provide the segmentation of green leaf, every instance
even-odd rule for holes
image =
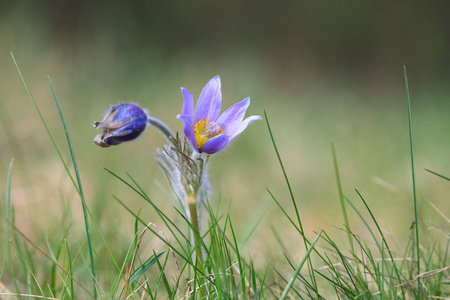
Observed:
[[[162,252],[156,256],[152,256],[148,259],[140,266],[133,272],[129,279],[129,284],[131,284],[133,283],[151,267],[155,264],[158,259],[165,253],[163,252]]]

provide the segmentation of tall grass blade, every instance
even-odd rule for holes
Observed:
[[[363,202],[371,217],[377,228],[377,229],[381,236],[383,242],[386,248],[388,253],[399,282],[401,282],[401,275],[395,263],[395,261],[392,255],[392,251],[390,249],[383,233],[376,219],[371,210],[362,196],[359,192],[358,190],[355,190],[358,195]],[[382,260],[382,271],[384,266],[384,258],[383,260],[384,255],[384,251],[381,250]],[[405,295],[404,290],[402,285],[401,290],[404,298]],[[385,276],[384,275],[383,271],[382,272],[381,276]]]
[[[286,172],[280,155],[272,132],[266,112],[264,111],[265,118],[271,140],[278,159],[278,161],[282,170],[291,198],[297,218],[301,232],[301,234],[304,234],[303,228],[301,220],[293,192]]]
[[[332,150],[333,160],[338,190],[342,213],[343,215],[345,227],[347,228],[349,244],[350,244],[352,254],[354,254],[354,247],[349,222],[345,204],[344,199],[340,177],[336,153],[334,143],[331,144]]]
[[[82,204],[85,226],[87,238],[90,257],[90,261],[92,272],[94,288],[94,298],[97,298],[96,278],[94,258],[93,251],[92,241],[90,231],[89,221],[89,217],[87,212],[85,199],[82,186],[80,175],[78,169],[77,164],[70,137],[58,99],[54,90],[50,76],[48,76],[49,83],[51,88],[58,111],[63,125],[66,136],[66,138],[70,152],[72,161],[74,168],[77,180],[78,188]]]
[[[68,265],[69,271],[70,277],[69,275],[70,287],[70,298],[73,300],[74,298],[74,284],[73,275],[72,262],[69,247],[67,240],[65,238],[65,244],[67,253]]]
[[[156,284],[157,287],[158,285],[160,280],[162,280],[165,288],[168,295],[167,299],[172,299],[174,295],[176,292],[176,287],[174,291],[171,290],[169,282],[164,272],[164,271],[166,268],[169,257],[169,252],[166,256],[166,258],[163,265],[162,265],[157,258],[156,262],[160,271],[160,274],[159,279]],[[154,256],[156,256],[156,254],[154,251]]]
[[[289,215],[286,211],[278,201],[273,194],[267,187],[266,189],[267,191],[272,198],[283,213],[289,221],[294,228],[302,235],[303,234],[302,229],[297,226],[294,221]]]
[[[404,65],[404,75],[406,95],[408,116],[409,128],[410,152],[411,159],[412,181],[413,189],[414,211],[415,223],[416,243],[417,275],[421,274],[420,267],[420,250],[419,235],[418,216],[418,212],[416,192],[416,184],[414,166],[413,143],[412,130],[411,109],[409,91],[407,76],[406,68]],[[421,284],[420,281],[420,277],[417,277],[418,282],[417,283],[418,288],[417,295],[418,299],[422,298],[421,297],[420,292],[420,288]]]
[[[16,135],[14,131],[6,129],[11,128],[15,125],[4,105],[4,100],[0,98],[0,125],[4,128],[3,132],[4,132],[6,138],[6,142],[9,146],[15,158],[18,162],[22,162],[22,166],[23,165],[27,171],[20,172],[24,186],[30,187],[31,192],[29,197],[35,197],[35,189],[32,183],[32,176],[30,172],[28,172],[30,166],[27,162],[26,156],[20,144],[20,138]]]
[[[374,241],[378,247],[381,253],[382,249],[382,245],[379,245],[378,243],[375,235],[371,228],[365,219],[359,211],[353,204],[348,197],[344,196],[344,198],[351,207],[356,214],[357,214],[360,219],[364,224],[367,230],[368,230],[372,237]]]
[[[240,278],[242,291],[242,297],[244,300],[246,299],[245,288],[245,266],[243,266],[242,261],[239,250],[236,237],[232,224],[231,220],[230,223],[230,228],[232,235],[234,243],[237,256],[237,260],[238,264]]]
[[[77,191],[77,193],[80,193],[74,179],[70,172],[68,167],[64,160],[60,151],[42,115],[36,102],[33,97],[29,88],[25,80],[15,59],[12,53],[11,52],[11,56],[17,70],[27,92],[29,97],[30,98],[44,128],[51,141],[53,146],[57,152],[58,156],[62,163],[73,185]]]
[[[14,268],[13,262],[11,254],[11,241],[10,236],[11,228],[10,229],[11,220],[11,180],[13,163],[14,159],[13,158],[10,163],[9,168],[7,179],[6,194],[6,238],[8,258],[10,265],[10,270],[15,289],[18,295],[20,295],[20,291],[15,277]]]
[[[41,295],[44,295],[44,292],[36,277],[36,275],[33,270],[33,268],[30,263],[32,263],[32,261],[27,260],[23,252],[18,251],[18,248],[15,248],[18,255],[27,268],[28,272],[27,271],[27,276],[31,276],[27,281],[27,293],[30,294],[32,293],[31,288],[32,284],[31,283],[31,277],[36,285],[36,286],[38,290]],[[13,246],[15,247],[14,243]]]
[[[322,232],[322,230],[321,230],[311,244],[303,258],[297,267],[295,271],[287,285],[282,294],[280,298],[280,300],[284,300],[287,296],[290,290],[300,271],[307,259],[309,259],[310,254],[319,238]]]
[[[55,264],[53,264],[51,270],[50,280],[51,280],[49,288],[50,289],[53,296],[56,295],[56,288],[57,272],[57,268]],[[55,256],[53,252],[49,241],[47,233],[45,233],[45,240],[51,256],[55,261],[59,261],[60,257],[63,247],[63,243],[60,243],[57,252]],[[67,233],[68,232],[66,232],[63,237],[64,241],[66,239]]]
[[[286,172],[282,161],[271,129],[266,111],[264,111],[265,120],[273,146],[275,151],[287,185],[291,198],[299,225],[300,233],[303,237],[305,249],[309,248],[308,247],[308,242],[304,233],[304,232],[301,220],[292,189]],[[314,269],[311,261],[308,256],[308,261],[310,269],[312,270],[311,275],[312,280],[314,284],[315,289],[317,298],[319,298],[319,293],[317,288],[317,284],[314,273]]]
[[[78,181],[79,184],[77,185],[66,163],[63,158],[61,153],[40,111],[23,76],[17,63],[12,53],[11,52],[11,56],[16,68],[28,94],[33,104],[46,131],[46,132],[50,139],[65,169],[65,170],[69,177],[72,183],[83,202],[83,211],[85,208],[84,197],[80,189],[81,185],[81,181]],[[97,293],[95,285],[96,280],[95,277],[95,270],[93,262],[93,257],[92,248],[90,247],[91,264],[92,272],[94,275],[93,282],[94,280],[94,293],[96,299],[97,297]],[[77,175],[78,175],[78,169],[74,160],[74,164]],[[59,105],[55,95],[55,99],[59,109]],[[88,233],[88,239],[90,243],[90,234]],[[50,81],[50,83],[54,96],[54,91]],[[61,118],[63,114],[60,112]],[[67,130],[65,127],[66,133],[67,135]],[[65,126],[64,120],[63,122],[64,126]],[[87,228],[87,232],[90,230]],[[71,153],[73,153],[72,150],[71,148]]]

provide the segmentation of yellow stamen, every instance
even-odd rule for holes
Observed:
[[[196,122],[194,124],[194,131],[197,144],[199,150],[201,149],[208,140],[214,137],[222,134],[226,132],[214,121],[209,123],[209,118],[206,118],[206,121],[202,119],[200,119]]]

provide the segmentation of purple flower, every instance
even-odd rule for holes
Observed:
[[[246,98],[242,101],[232,106],[220,115],[221,103],[222,98],[220,77],[216,76],[209,81],[200,94],[195,113],[194,112],[193,95],[186,89],[182,88],[184,103],[181,115],[176,116],[183,122],[185,135],[191,143],[194,149],[201,153],[204,152],[210,154],[216,153],[222,149],[227,145],[238,135],[245,130],[248,125],[255,120],[261,119],[261,116],[250,116],[244,120],[245,113],[250,103],[250,98]]]
[[[135,139],[144,131],[147,125],[147,115],[144,110],[137,105],[129,103],[124,103],[112,107],[111,109],[106,112],[104,119],[100,122],[94,122],[93,126],[98,129],[96,130],[103,129],[103,133],[97,135],[94,139],[94,143],[102,147],[108,147],[112,145],[117,145],[121,143]]]

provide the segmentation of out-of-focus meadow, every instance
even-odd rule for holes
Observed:
[[[12,51],[65,160],[71,161],[64,133],[46,76],[50,75],[67,123],[86,195],[86,201],[113,250],[122,255],[133,237],[134,218],[113,199],[115,195],[136,211],[142,208],[142,219],[159,223],[155,211],[132,191],[104,170],[108,169],[120,175],[131,174],[160,208],[175,219],[179,218],[167,180],[156,164],[153,154],[165,141],[152,127],[136,141],[106,150],[91,142],[97,132],[92,126],[111,105],[127,101],[138,103],[181,133],[183,124],[174,117],[181,112],[182,98],[180,87],[188,88],[196,99],[209,79],[216,75],[222,78],[223,109],[249,96],[252,102],[246,114],[267,114],[299,207],[307,235],[324,228],[338,239],[344,234],[328,224],[343,227],[330,143],[335,144],[344,192],[359,209],[363,207],[354,189],[358,189],[365,197],[384,230],[401,243],[410,236],[410,226],[414,219],[407,114],[403,70],[406,65],[410,87],[420,224],[422,231],[442,224],[436,211],[424,199],[428,199],[448,215],[450,184],[424,170],[426,168],[450,176],[450,55],[450,25],[447,0],[402,5],[398,2],[321,1],[317,2],[290,1],[286,3],[269,1],[249,2],[164,1],[135,4],[126,1],[104,4],[89,1],[63,2],[42,1],[8,3],[0,12],[0,180],[4,192],[10,159],[14,158],[12,196],[17,226],[30,237],[61,236],[59,224],[73,224],[82,240],[84,233],[80,202],[25,90],[10,56]],[[228,149],[211,157],[210,177],[213,188],[212,205],[216,206],[220,194],[222,210],[229,208],[238,238],[243,242],[260,218],[261,222],[243,250],[263,265],[270,259],[284,259],[272,235],[273,229],[288,238],[287,222],[266,190],[270,189],[285,208],[291,207],[289,194],[264,120],[252,124]],[[294,238],[283,241],[292,249],[300,248],[300,237],[293,232]],[[354,231],[360,224],[354,213],[349,210]],[[5,220],[4,196],[1,192],[0,216]],[[145,247],[156,248],[163,243],[155,239]],[[99,241],[94,246],[101,255],[101,246]],[[361,236],[367,232],[361,227]]]

